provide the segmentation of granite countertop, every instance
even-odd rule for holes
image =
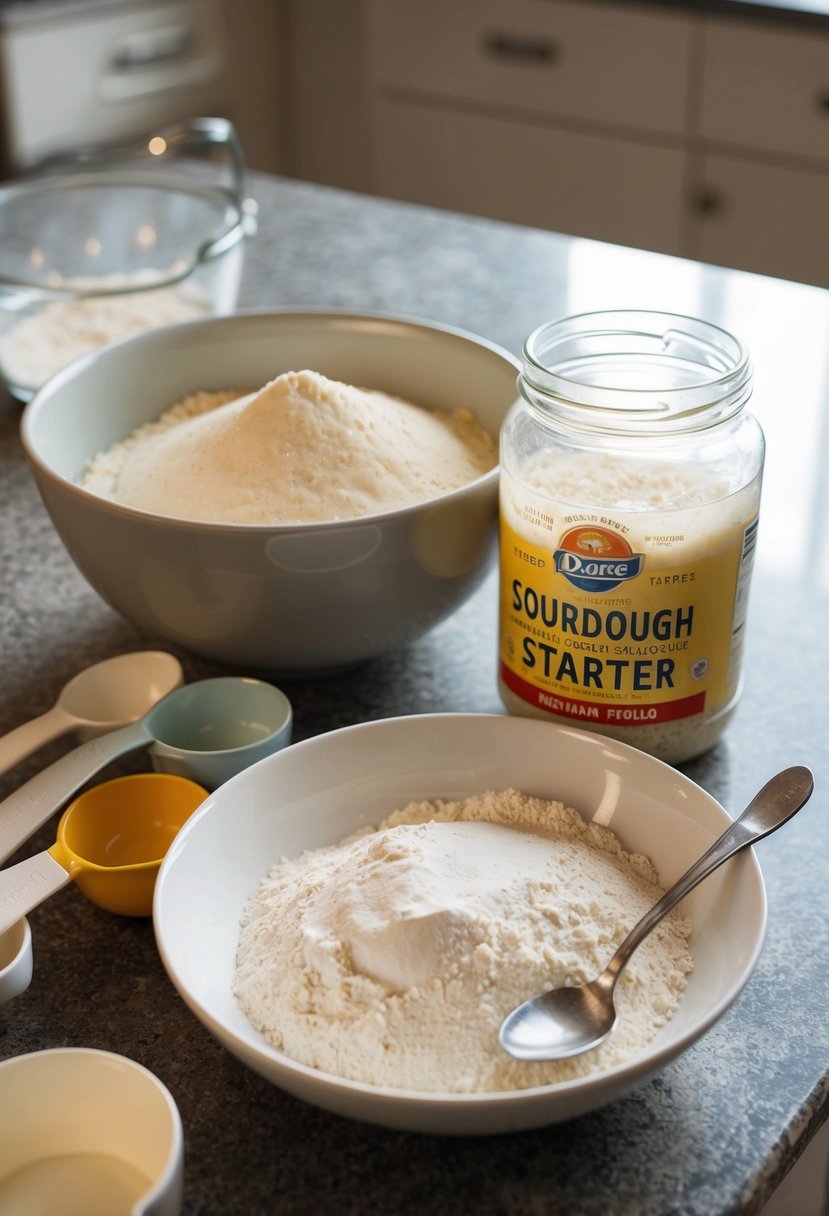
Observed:
[[[468,1213],[719,1216],[757,1212],[829,1112],[829,918],[826,914],[829,765],[829,491],[824,473],[829,461],[829,292],[577,239],[256,176],[251,185],[260,207],[260,233],[248,250],[241,305],[313,306],[392,311],[464,327],[515,351],[540,322],[605,306],[666,309],[704,317],[737,333],[751,348],[755,369],[754,409],[766,432],[768,448],[760,540],[748,621],[745,689],[739,712],[719,745],[684,769],[735,814],[774,771],[796,762],[811,765],[818,781],[814,798],[792,823],[756,848],[769,898],[768,936],[757,970],[737,1003],[695,1046],[628,1097],[579,1120],[534,1131],[479,1139],[421,1137],[359,1124],[305,1105],[247,1070],[213,1040],[175,993],[155,950],[151,923],[110,917],[68,886],[31,914],[36,970],[30,990],[0,1008],[0,1056],[65,1045],[111,1049],[144,1063],[166,1083],[180,1107],[186,1137],[184,1216],[256,1216],[260,1213]],[[121,651],[160,644],[135,632],[93,593],[69,561],[39,501],[18,440],[19,405],[0,401],[0,668],[3,674],[0,731],[6,731],[50,707],[63,684],[85,665]],[[295,708],[295,739],[374,717],[431,711],[503,712],[496,691],[496,571],[459,613],[409,649],[335,678],[284,684]],[[1,797],[71,746],[55,741],[0,780]],[[205,660],[177,650],[190,680],[219,671]],[[95,780],[145,767],[146,756],[116,763]],[[26,854],[54,840],[52,822],[28,843]]]

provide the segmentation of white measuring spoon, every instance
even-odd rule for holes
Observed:
[[[206,788],[212,788],[211,758],[219,752],[225,768],[223,778],[230,776],[228,762],[233,759],[236,772],[288,743],[291,713],[289,700],[274,685],[246,677],[218,677],[187,684],[168,693],[139,721],[93,739],[71,751],[25,783],[0,804],[0,862],[4,861],[21,845],[69,798],[111,760],[156,742],[164,744],[168,761],[179,757],[186,762],[193,779],[199,782],[201,757],[206,761]]]
[[[3,773],[46,743],[72,730],[84,741],[134,722],[145,714],[165,695],[183,683],[182,667],[174,656],[158,650],[123,654],[101,661],[80,672],[64,686],[56,702],[50,710],[13,730],[0,739],[0,773]]]

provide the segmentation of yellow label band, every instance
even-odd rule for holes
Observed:
[[[666,722],[715,711],[732,699],[738,681],[746,595],[757,520],[745,528],[735,528],[715,552],[698,555],[687,566],[665,566],[646,551],[635,552],[622,533],[607,525],[582,525],[551,534],[548,548],[519,534],[501,518],[500,676],[507,688],[528,705],[552,715],[616,726]]]

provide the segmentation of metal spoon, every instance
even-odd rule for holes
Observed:
[[[600,1044],[612,1031],[617,1019],[612,995],[618,978],[636,948],[667,913],[699,883],[733,855],[773,832],[792,817],[810,797],[814,787],[814,780],[809,768],[795,765],[777,774],[755,796],[742,814],[636,924],[618,948],[604,971],[588,984],[550,990],[520,1005],[508,1015],[502,1024],[499,1035],[501,1046],[515,1058],[528,1061],[563,1059],[583,1052]]]

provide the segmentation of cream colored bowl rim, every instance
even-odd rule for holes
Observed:
[[[24,452],[33,469],[43,478],[60,486],[63,491],[79,501],[125,519],[142,520],[153,527],[179,529],[183,526],[204,533],[227,535],[307,534],[377,524],[418,514],[426,507],[432,508],[449,503],[477,489],[498,484],[500,469],[498,464],[468,483],[427,500],[389,511],[340,520],[284,524],[246,524],[197,520],[168,516],[134,507],[97,495],[57,472],[40,454],[34,434],[41,416],[49,407],[51,399],[62,385],[75,379],[101,358],[117,359],[120,351],[179,339],[185,342],[189,333],[208,328],[219,329],[264,320],[299,322],[309,321],[331,325],[350,323],[387,323],[397,327],[465,340],[511,364],[518,376],[520,362],[512,353],[490,340],[458,327],[413,316],[376,311],[308,307],[300,310],[271,307],[241,310],[230,315],[189,320],[129,337],[82,356],[50,378],[25,406],[21,417],[20,432]]]

